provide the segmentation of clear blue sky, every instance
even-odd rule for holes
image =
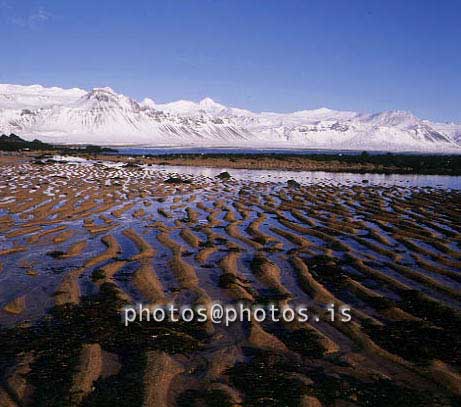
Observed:
[[[182,98],[196,100],[209,96],[222,103],[258,111],[289,111],[320,107],[371,112],[393,109],[408,110],[423,118],[444,121],[461,121],[461,1],[403,0],[343,0],[335,1],[283,0],[160,0],[81,0],[77,1],[59,0],[0,0],[0,82],[89,88],[99,86],[111,86],[117,91],[139,99],[148,96],[161,103]]]

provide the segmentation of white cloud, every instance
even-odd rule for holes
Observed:
[[[43,7],[39,7],[38,10],[37,10],[28,17],[29,23],[34,24],[43,22],[47,21],[51,19],[52,15],[46,11]]]
[[[53,15],[49,12],[42,6],[37,7],[24,12],[19,12],[10,2],[6,0],[2,0],[0,3],[0,15],[3,20],[11,24],[24,28],[35,28],[43,24],[52,19]]]

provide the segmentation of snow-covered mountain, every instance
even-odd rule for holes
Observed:
[[[461,124],[453,123],[434,123],[426,122],[438,131],[449,136],[449,137],[453,139],[459,144],[461,144]]]
[[[0,109],[34,109],[48,107],[57,104],[67,104],[80,98],[88,92],[77,88],[69,89],[63,89],[56,87],[46,88],[39,85],[26,86],[6,84],[0,84]]]
[[[72,144],[90,143],[100,145],[172,146],[200,146],[308,148],[345,149],[399,151],[461,151],[461,125],[437,123],[419,119],[407,112],[393,111],[371,114],[332,110],[324,108],[288,113],[256,113],[241,109],[224,106],[207,97],[198,103],[185,100],[163,104],[158,104],[148,97],[141,102],[115,92],[109,88],[96,88],[88,92],[80,89],[45,88],[41,86],[0,85],[0,133],[14,133],[27,139],[38,138],[46,142]]]

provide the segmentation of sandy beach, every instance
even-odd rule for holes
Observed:
[[[39,160],[30,155],[0,156],[0,406],[319,406],[383,405],[453,406],[461,401],[461,191],[404,186],[354,184],[340,185],[250,181],[212,177],[161,172],[125,158],[98,157],[91,161]],[[205,305],[218,301],[227,304],[307,304],[321,319],[304,322],[235,322],[230,325],[194,322],[134,323],[124,327],[120,312],[127,303]],[[324,319],[326,304],[350,305],[352,318],[348,323]],[[153,159],[142,164],[159,164]]]

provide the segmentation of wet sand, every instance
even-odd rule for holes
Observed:
[[[29,156],[0,157],[0,406],[309,406],[396,405],[441,406],[460,405],[461,394],[461,192],[437,189],[370,185],[297,185],[169,174],[131,164],[120,166],[95,162],[81,164],[61,162],[39,163]],[[349,323],[333,322],[236,322],[228,327],[206,323],[134,323],[125,328],[120,319],[120,311],[126,303],[162,304],[173,301],[179,305],[208,304],[214,301],[308,305],[319,315],[325,315],[324,304],[350,305],[353,319]]]

